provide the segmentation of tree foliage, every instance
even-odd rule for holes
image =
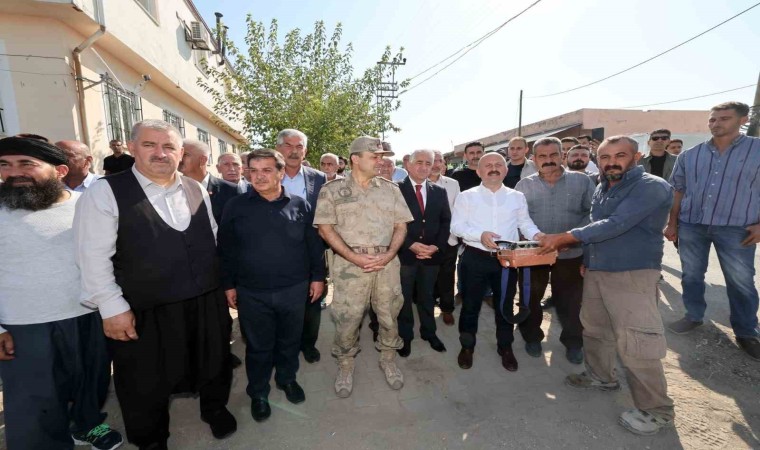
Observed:
[[[299,28],[288,32],[280,42],[277,21],[273,19],[267,31],[263,23],[254,21],[249,14],[247,18],[246,52],[228,41],[229,58],[234,66],[234,71],[207,66],[209,79],[199,79],[198,84],[214,97],[216,114],[243,123],[243,132],[252,147],[274,147],[277,132],[286,128],[297,128],[308,136],[308,158],[313,165],[317,164],[320,155],[326,151],[346,156],[351,141],[361,135],[376,135],[385,130],[400,131],[390,120],[390,114],[401,106],[397,99],[382,99],[378,103],[376,95],[380,82],[389,80],[393,67],[389,65],[377,65],[365,70],[362,76],[356,76],[351,61],[354,46],[350,43],[341,50],[342,25],[338,24],[329,38],[322,20],[317,22],[312,32],[304,36]],[[401,48],[395,56],[387,46],[379,61],[390,62],[394,57],[400,58]],[[400,90],[409,85],[406,80],[399,83]]]

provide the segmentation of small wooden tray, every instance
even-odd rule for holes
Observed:
[[[558,254],[556,251],[542,255],[538,254],[540,244],[536,241],[522,241],[518,242],[508,241],[495,241],[499,248],[497,255],[499,261],[503,267],[513,267],[513,268],[544,265],[555,265]]]

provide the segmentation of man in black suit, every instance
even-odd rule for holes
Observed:
[[[416,150],[411,155],[408,167],[409,176],[399,183],[399,188],[414,218],[413,222],[408,223],[406,238],[398,254],[401,264],[401,281],[404,304],[398,318],[399,334],[405,343],[398,352],[401,357],[408,357],[411,351],[411,341],[414,336],[414,321],[412,305],[416,300],[420,324],[420,334],[422,339],[428,341],[431,347],[440,353],[447,350],[436,334],[436,325],[434,315],[434,288],[441,261],[441,251],[446,248],[450,230],[451,213],[446,190],[427,181],[432,168],[435,153],[430,150]]]
[[[327,181],[324,173],[302,164],[308,151],[307,147],[308,139],[303,132],[293,129],[286,129],[279,132],[276,139],[276,150],[281,154],[285,161],[285,174],[281,183],[292,197],[293,195],[304,198],[313,212],[316,208],[317,201],[322,185]],[[304,355],[304,359],[309,363],[314,363],[320,360],[320,352],[316,349],[316,345],[321,319],[321,298],[312,298],[311,293],[307,297],[301,345],[301,350]]]
[[[202,141],[191,139],[183,139],[183,145],[184,153],[179,165],[178,170],[185,176],[199,182],[202,186],[209,194],[211,202],[213,216],[217,224],[221,224],[222,214],[225,206],[228,201],[238,195],[238,189],[236,185],[211,175],[207,170],[211,153],[209,146]],[[230,353],[230,359],[232,367],[236,368],[242,365],[240,358],[234,354]]]
[[[213,215],[216,222],[220,224],[225,204],[231,199],[238,195],[238,187],[232,183],[225,181],[210,174],[207,169],[209,164],[210,152],[208,145],[200,141],[192,139],[184,139],[183,143],[184,153],[178,169],[184,175],[199,182],[210,195]]]

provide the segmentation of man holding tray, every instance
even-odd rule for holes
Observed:
[[[664,179],[645,173],[643,167],[636,165],[640,155],[637,142],[625,136],[616,136],[605,139],[597,151],[602,180],[592,199],[590,224],[565,233],[548,235],[541,238],[542,251],[549,252],[583,242],[585,273],[581,315],[586,365],[586,372],[568,375],[564,383],[573,388],[612,391],[620,389],[616,368],[618,354],[626,371],[635,408],[622,414],[618,422],[633,433],[645,435],[656,434],[661,427],[672,426],[674,414],[673,403],[667,394],[667,385],[661,360],[667,354],[664,329],[658,307],[658,289],[663,251],[662,231],[665,227],[673,198],[673,189]]]
[[[461,350],[458,357],[458,364],[464,370],[472,367],[479,315],[486,289],[492,287],[495,299],[501,299],[502,285],[502,267],[495,254],[498,249],[497,240],[519,241],[518,227],[522,234],[535,240],[543,235],[530,218],[524,194],[502,185],[507,172],[507,162],[499,153],[488,153],[479,160],[477,173],[483,182],[478,186],[464,191],[457,197],[452,215],[451,232],[462,238],[466,247],[461,257],[463,290],[463,299],[459,323]],[[516,371],[519,367],[512,348],[514,326],[503,317],[500,308],[495,308],[495,315],[498,352],[502,359],[502,366],[509,371]],[[504,302],[511,302],[517,290],[517,269],[510,267]]]

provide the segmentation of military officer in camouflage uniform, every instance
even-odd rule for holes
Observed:
[[[403,304],[400,280],[400,262],[396,255],[406,236],[406,223],[412,221],[413,217],[397,185],[376,175],[375,166],[378,160],[392,152],[383,150],[380,139],[365,136],[353,140],[350,149],[351,172],[349,176],[326,183],[320,192],[313,224],[318,227],[319,233],[335,252],[334,263],[330,269],[334,284],[333,300],[331,305],[336,331],[332,354],[338,359],[339,371],[334,385],[338,397],[350,397],[353,384],[354,359],[360,348],[357,342],[359,327],[370,303],[377,315],[380,327],[376,348],[381,354],[379,363],[389,385],[394,389],[403,388],[403,376],[394,359],[403,343],[398,334],[397,318]]]

